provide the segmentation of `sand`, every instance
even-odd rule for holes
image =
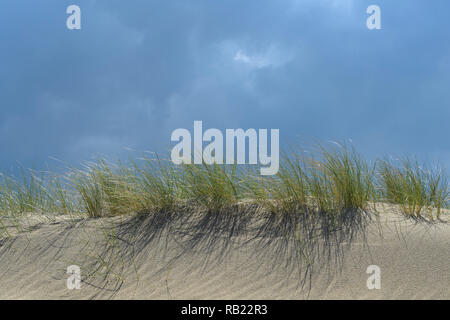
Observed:
[[[30,214],[20,218],[1,218],[9,233],[1,232],[0,249],[0,299],[450,299],[450,215],[445,214],[440,222],[420,221],[404,217],[390,207],[383,207],[356,226],[339,232],[329,231],[332,236],[307,239],[304,232],[297,232],[298,237],[284,237],[281,232],[270,230],[260,234],[229,222],[214,224],[217,232],[207,232],[196,234],[189,228],[174,228],[173,225],[184,226],[186,221],[172,221],[163,215],[150,218],[140,215],[110,218],[92,219],[55,215]],[[67,289],[67,268],[71,265],[79,265],[81,270],[81,289]],[[369,265],[380,267],[380,289],[368,289],[367,280],[371,275],[366,272]],[[198,217],[196,228],[208,228],[211,218]],[[251,218],[248,222],[249,226],[255,223]]]

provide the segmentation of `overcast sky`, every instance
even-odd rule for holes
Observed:
[[[414,154],[425,160],[438,160],[450,169],[450,34],[450,1],[388,0],[271,0],[177,0],[146,1],[132,0],[39,0],[3,0],[0,5],[0,169],[4,171],[19,163],[37,168],[53,163],[52,157],[74,164],[100,154],[112,158],[129,156],[127,149],[161,151],[171,148],[170,135],[175,128],[192,129],[194,120],[202,120],[204,128],[280,128],[281,147],[314,138],[326,141],[351,139],[356,147],[367,156]],[[68,30],[66,8],[73,3],[81,7],[82,30]],[[368,30],[366,9],[372,3],[381,7],[381,30]]]

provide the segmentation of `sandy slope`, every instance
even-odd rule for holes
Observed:
[[[279,236],[268,238],[263,236],[251,237],[245,232],[236,233],[233,237],[204,238],[196,241],[189,235],[166,228],[163,220],[146,221],[137,216],[86,220],[66,217],[45,217],[32,215],[19,221],[27,232],[17,232],[13,226],[18,222],[3,218],[3,224],[9,225],[10,237],[0,240],[0,299],[85,299],[92,298],[149,299],[430,299],[450,299],[450,224],[447,214],[441,223],[416,222],[385,209],[352,239],[343,239],[340,245],[319,239],[308,249],[307,240],[286,240]],[[73,264],[81,266],[83,280],[80,290],[69,290],[66,286],[66,267]],[[381,269],[381,289],[368,290],[366,283],[368,276],[366,270],[369,265],[378,265]],[[136,231],[136,218],[144,228]],[[153,225],[159,221],[161,225],[155,231]]]

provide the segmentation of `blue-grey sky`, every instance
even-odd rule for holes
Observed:
[[[0,170],[6,170],[19,163],[25,166],[43,167],[53,157],[74,164],[98,154],[114,158],[128,156],[127,149],[159,151],[171,148],[170,135],[175,128],[192,128],[194,120],[203,120],[204,128],[280,128],[281,145],[314,138],[326,141],[351,139],[357,148],[367,156],[414,154],[426,160],[439,161],[450,169],[450,144],[448,131],[450,116],[450,3],[446,0],[370,0],[228,0],[224,1],[202,0],[70,0],[3,0],[0,5]],[[81,7],[82,30],[68,30],[66,9],[71,3]],[[381,7],[381,30],[368,30],[366,9],[371,3]]]

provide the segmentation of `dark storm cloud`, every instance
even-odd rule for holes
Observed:
[[[294,142],[298,136],[340,140],[349,138],[368,155],[407,152],[450,162],[446,125],[450,118],[448,85],[450,78],[450,22],[444,17],[450,6],[445,0],[431,3],[420,1],[377,1],[382,10],[382,30],[369,31],[365,25],[367,7],[372,2],[323,0],[285,1],[47,1],[5,1],[0,12],[1,65],[0,96],[2,103],[0,114],[0,139],[2,170],[19,161],[25,165],[40,166],[51,156],[75,163],[98,153],[114,156],[124,155],[124,147],[140,150],[163,150],[170,145],[170,132],[177,127],[191,128],[194,120],[203,120],[205,126],[222,128],[249,127],[280,128],[282,141]],[[82,12],[82,30],[68,31],[65,26],[66,8],[70,4],[80,5]]]

